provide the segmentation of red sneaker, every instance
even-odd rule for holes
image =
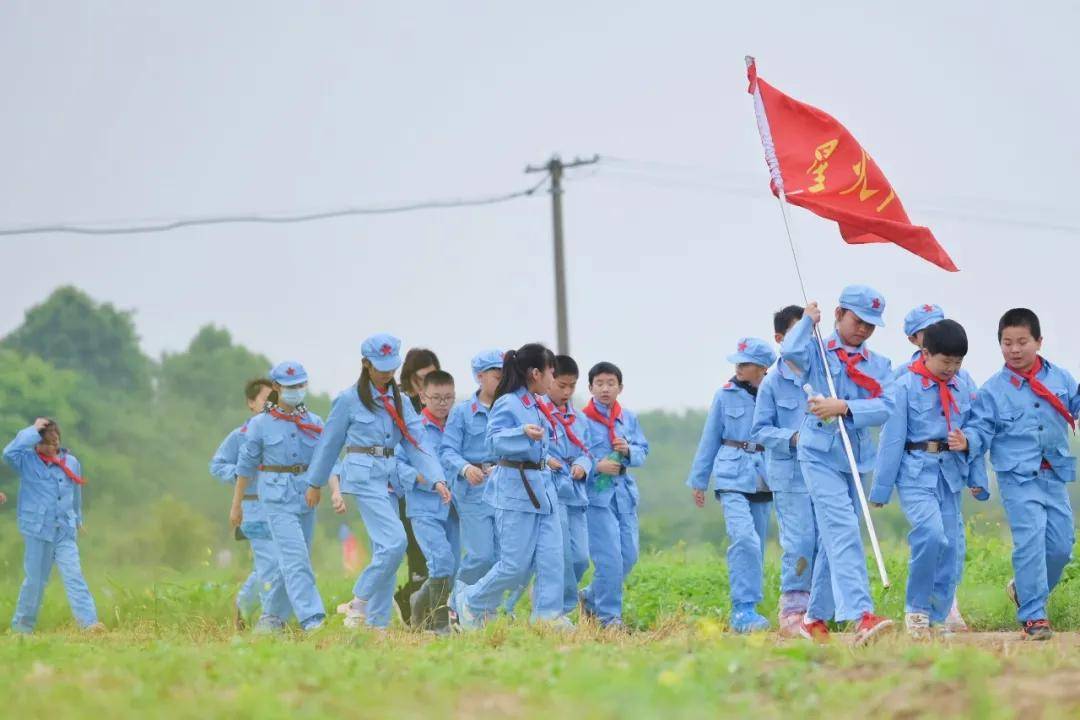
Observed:
[[[894,625],[893,621],[887,618],[877,616],[871,612],[864,612],[861,617],[857,625],[855,637],[853,643],[856,646],[862,646],[868,644],[884,631],[891,629]]]
[[[809,618],[804,618],[800,624],[799,633],[801,637],[819,644],[824,644],[830,642],[830,634],[827,624],[822,620],[809,620]]]

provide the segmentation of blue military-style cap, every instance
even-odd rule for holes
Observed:
[[[727,360],[734,364],[751,363],[765,367],[769,367],[776,361],[776,355],[770,344],[760,338],[750,337],[740,338],[736,347],[736,352],[728,356]]]
[[[387,333],[380,333],[371,336],[364,340],[361,350],[363,357],[371,362],[374,367],[381,372],[389,372],[397,369],[402,363],[400,352],[401,340]]]
[[[482,351],[474,356],[471,361],[471,368],[474,375],[492,369],[501,369],[503,366],[503,359],[504,351],[497,349],[490,349]]]
[[[932,325],[946,318],[941,307],[935,304],[924,304],[913,309],[904,317],[904,332],[906,336],[912,336]]]
[[[879,327],[884,327],[883,313],[885,308],[885,298],[874,289],[863,285],[851,285],[844,288],[840,295],[839,306],[855,313],[861,320]]]
[[[303,365],[295,361],[284,361],[273,367],[270,372],[270,379],[278,383],[283,386],[293,386],[303,384],[308,382],[308,375]]]

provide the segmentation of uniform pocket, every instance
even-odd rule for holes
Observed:
[[[265,474],[260,477],[258,489],[259,500],[263,502],[281,503],[286,501],[289,493],[289,480],[287,475],[281,474]]]

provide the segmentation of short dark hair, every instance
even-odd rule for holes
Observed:
[[[454,385],[454,377],[448,372],[440,369],[429,372],[423,379],[423,388],[436,385]]]
[[[1035,340],[1041,340],[1041,325],[1038,317],[1032,310],[1025,308],[1014,308],[1005,312],[1000,319],[998,326],[998,341],[1001,341],[1004,329],[1011,327],[1027,327]]]
[[[931,325],[924,329],[922,345],[930,355],[943,355],[951,357],[965,357],[968,351],[968,341],[965,329],[956,321],[949,319],[945,319]]]
[[[615,375],[620,385],[624,384],[622,372],[614,363],[603,361],[596,364],[589,370],[588,377],[589,384],[591,385],[598,374],[610,374]]]
[[[578,377],[580,374],[578,365],[573,358],[567,355],[556,355],[555,362],[554,377],[565,376],[571,376]]]
[[[267,378],[255,378],[248,381],[245,385],[244,392],[247,400],[252,401],[256,399],[262,388],[268,388],[273,389],[273,382]]]
[[[774,331],[778,334],[786,334],[792,325],[803,317],[804,309],[797,305],[789,305],[774,313],[773,318]]]

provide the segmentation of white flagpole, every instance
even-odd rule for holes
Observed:
[[[809,304],[805,282],[802,275],[788,217],[786,196],[774,144],[759,88],[755,85],[753,94],[756,119],[771,178],[777,190],[778,199],[786,233],[796,272],[805,304]],[[838,420],[838,426],[871,543],[880,576],[884,587],[890,587],[890,583],[861,480],[861,476],[844,420],[841,416]],[[814,332],[828,387],[831,397],[838,397],[829,366],[827,354],[819,328],[815,325]],[[746,56],[745,60],[748,68],[754,64],[754,57]]]

